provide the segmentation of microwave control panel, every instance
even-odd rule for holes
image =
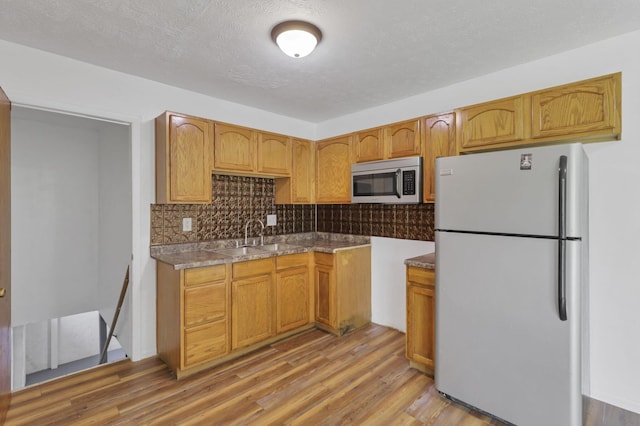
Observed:
[[[402,172],[403,195],[416,195],[416,170],[406,170]]]

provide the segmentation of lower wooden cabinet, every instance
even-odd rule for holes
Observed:
[[[312,292],[310,291],[309,266],[309,253],[303,253],[277,257],[277,263],[276,286],[276,332],[279,334],[308,324],[314,320],[311,315],[312,297]]]
[[[336,251],[336,253],[315,253],[314,283],[315,291],[315,319],[317,325],[337,335],[341,335],[367,324],[371,321],[371,246],[365,246]]]
[[[407,311],[406,355],[411,362],[411,366],[432,375],[434,371],[435,331],[435,270],[429,269],[407,266],[407,272],[406,291],[407,301],[406,305]]]
[[[336,251],[335,253],[303,253],[278,256],[229,264],[178,270],[163,262],[157,262],[157,348],[159,357],[181,378],[245,354],[258,348],[317,325],[340,336],[371,321],[371,278],[370,245]]]
[[[158,261],[157,290],[157,348],[159,357],[180,376],[185,372],[230,353],[230,320],[229,311],[230,297],[227,265],[221,265],[183,270],[175,270],[171,266]]]
[[[232,299],[232,349],[238,349],[266,339],[275,335],[275,292],[274,281],[275,263],[274,258],[264,259],[237,263],[233,264]]]

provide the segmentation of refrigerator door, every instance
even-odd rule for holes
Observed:
[[[436,162],[436,184],[437,202],[435,206],[436,229],[443,229],[552,236],[558,235],[559,159],[562,155],[567,157],[567,237],[582,237],[587,225],[585,217],[587,208],[587,159],[581,144],[570,144],[546,147],[527,148],[487,153],[438,158]]]
[[[437,255],[436,260],[436,345],[435,376],[436,388],[447,395],[507,421],[522,426],[554,426],[581,425],[580,294],[580,241],[567,242],[567,321],[559,321],[556,282],[557,242],[545,239],[487,235],[474,235],[436,232]]]

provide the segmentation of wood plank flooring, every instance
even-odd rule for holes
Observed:
[[[266,425],[271,424],[316,425],[358,424],[377,425],[501,425],[501,423],[442,398],[435,389],[432,379],[410,368],[404,354],[405,334],[388,328],[372,324],[339,339],[318,329],[308,331],[197,375],[178,381],[160,360],[152,358],[137,362],[121,361],[27,388],[13,394],[6,425],[14,425]],[[640,425],[639,415],[591,400],[588,410],[587,425]]]

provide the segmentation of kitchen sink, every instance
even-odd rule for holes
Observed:
[[[284,243],[274,243],[272,244],[267,244],[259,246],[256,246],[257,249],[268,251],[276,251],[283,250],[296,249],[300,247],[295,245]]]
[[[230,256],[240,256],[256,254],[260,254],[262,251],[254,247],[240,247],[236,248],[214,249],[208,250],[210,251]]]

